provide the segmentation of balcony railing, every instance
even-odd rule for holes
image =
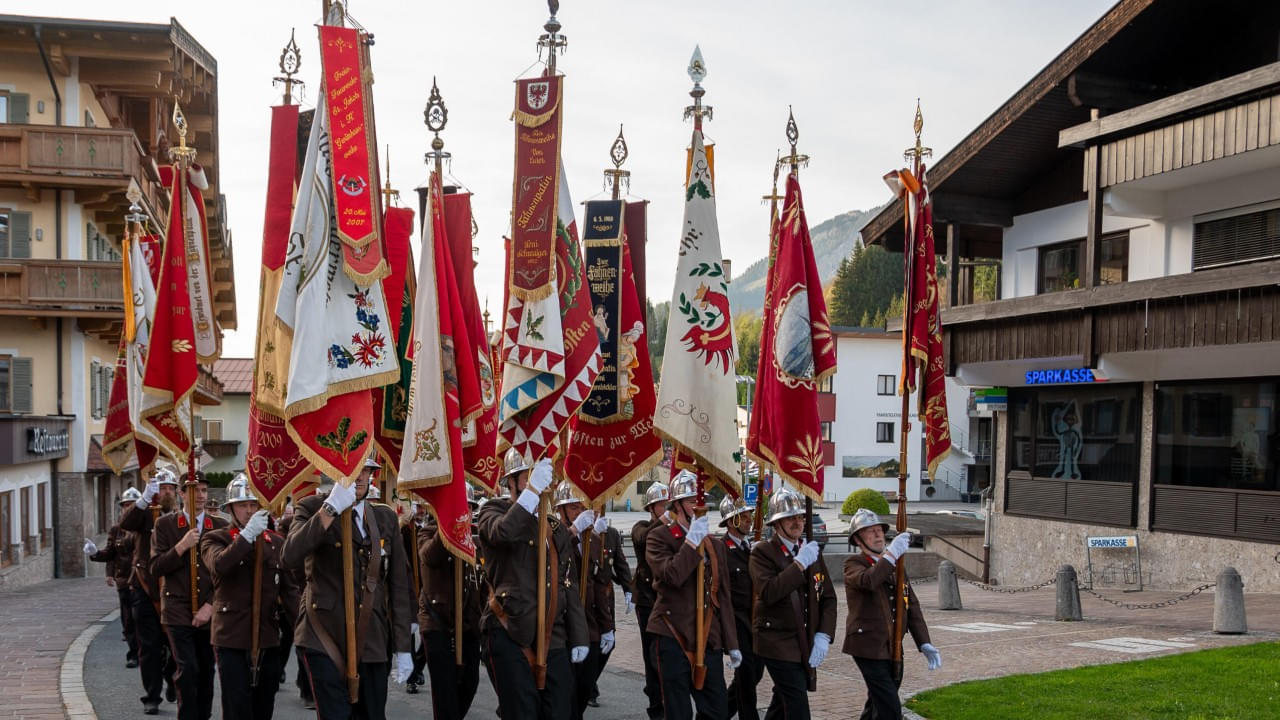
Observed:
[[[79,317],[115,317],[122,315],[124,307],[121,265],[117,262],[58,260],[0,260],[0,315],[39,315],[46,314]]]

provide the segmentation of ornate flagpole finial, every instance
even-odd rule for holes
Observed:
[[[194,161],[197,151],[194,147],[188,147],[186,143],[189,127],[185,117],[180,107],[177,97],[175,95],[172,115],[172,121],[179,135],[179,143],[177,147],[170,147],[168,151],[171,159],[188,165]]]
[[[777,190],[778,176],[783,163],[782,157],[778,149],[776,156],[773,172],[773,186],[770,194],[762,196],[762,204],[784,200],[783,196],[778,195]]]
[[[385,198],[385,207],[391,207],[394,202],[398,203],[400,192],[393,188],[390,180],[391,174],[390,152],[389,143],[386,147],[386,171],[382,193]]]
[[[625,183],[629,190],[629,183],[630,171],[621,169],[629,154],[623,131],[622,125],[620,125],[619,133],[611,147],[610,154],[614,168],[604,170],[606,181],[606,188],[612,191],[612,199],[620,199],[622,190],[621,186]]]
[[[800,167],[807,166],[809,160],[809,156],[797,153],[797,145],[799,137],[798,124],[795,122],[794,113],[789,105],[789,117],[786,126],[786,136],[789,143],[791,152],[788,156],[780,158],[779,162],[790,164],[791,172],[796,173]],[[776,167],[775,169],[775,179],[776,177]]]
[[[284,85],[283,104],[294,104],[293,97],[293,90],[295,86],[300,88],[304,86],[304,82],[293,77],[300,71],[301,61],[301,53],[295,38],[295,31],[291,29],[291,37],[289,42],[282,50],[279,61],[279,68],[282,75],[273,79],[273,86]]]
[[[922,145],[921,138],[924,122],[919,99],[917,99],[917,105],[913,125],[913,129],[915,136],[915,145],[904,151],[904,157],[907,162],[919,162],[921,159],[932,156],[932,149]]]
[[[428,164],[433,163],[437,172],[441,172],[443,161],[451,157],[450,153],[443,151],[444,142],[440,137],[440,132],[444,130],[448,121],[448,111],[438,87],[435,76],[429,98],[424,111],[424,123],[434,135],[431,144],[432,150],[425,155],[425,160]]]
[[[694,100],[694,104],[685,108],[684,119],[694,118],[695,129],[701,129],[702,118],[713,119],[713,107],[702,105],[702,99],[705,94],[705,89],[700,84],[707,74],[707,68],[698,44],[695,48],[686,71],[694,84],[689,94]]]
[[[567,37],[559,32],[562,26],[556,16],[559,8],[559,0],[548,0],[548,5],[550,16],[543,26],[545,33],[538,39],[539,57],[543,48],[548,49],[548,75],[555,76],[557,51],[564,52],[567,48]]]

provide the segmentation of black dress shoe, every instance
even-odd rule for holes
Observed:
[[[600,707],[598,700],[595,698],[590,698],[587,702],[588,707],[596,708]]]
[[[138,660],[135,658],[128,658],[126,662],[126,667],[130,669],[138,667]]]
[[[166,702],[175,703],[177,699],[176,689],[173,684],[166,684],[165,695]]]
[[[316,705],[314,698],[309,692],[300,692],[300,698],[305,709],[315,709]]]
[[[144,708],[143,712],[147,715],[158,715],[159,711],[159,704],[154,702],[144,703]]]
[[[413,683],[406,683],[406,694],[418,694],[418,685]]]

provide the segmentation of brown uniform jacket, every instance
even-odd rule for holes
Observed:
[[[752,626],[751,621],[753,597],[751,576],[749,567],[750,551],[746,543],[735,540],[727,532],[723,538],[726,548],[727,564],[735,619],[739,626],[750,633]],[[750,639],[739,637],[740,643]]]
[[[604,542],[600,543],[600,536],[593,533],[591,549],[596,562],[592,574],[598,630],[601,633],[616,630],[615,617],[616,610],[613,584],[617,584],[630,591],[634,581],[630,567],[623,552],[621,536],[618,530],[610,526],[604,536]]]
[[[482,506],[477,520],[480,550],[485,560],[485,571],[493,596],[493,603],[487,603],[481,623],[484,630],[503,625],[514,642],[525,648],[535,648],[537,596],[536,590],[538,521],[535,516],[509,498],[495,498]],[[550,540],[555,545],[558,563],[556,567],[551,567],[551,553],[547,552],[547,583],[557,595],[549,649],[588,645],[588,629],[578,590],[578,578],[573,571],[573,544],[569,531],[549,516]],[[501,610],[505,623],[494,610],[494,602]]]
[[[849,612],[846,624],[846,634],[842,652],[851,656],[874,659],[890,659],[890,639],[894,617],[895,579],[894,566],[886,560],[881,559],[872,563],[869,555],[857,554],[846,559],[844,567],[844,580]],[[930,642],[927,626],[917,598],[908,583],[908,615],[904,630],[909,630],[917,647]]]
[[[161,621],[163,625],[180,626],[193,626],[189,550],[179,555],[174,548],[191,527],[186,513],[174,512],[163,516],[156,521],[151,544],[151,560],[150,569],[152,576],[159,579],[161,590]],[[207,566],[199,557],[199,547],[198,542],[194,549],[197,553],[197,579],[198,605],[212,602],[213,594],[212,577]],[[224,519],[205,512],[201,534],[226,527],[229,523]]]
[[[683,528],[677,522],[669,526],[652,527],[646,539],[646,558],[653,573],[656,598],[646,631],[654,634],[676,638],[686,652],[693,653],[696,623],[696,573],[700,553],[685,541]],[[706,583],[701,601],[705,607],[709,631],[705,649],[727,651],[739,648],[734,617],[725,545],[720,539],[708,536],[711,551],[707,558]]]
[[[410,603],[409,570],[395,512],[385,505],[366,502],[364,513],[365,537],[358,528],[352,527],[354,593],[356,607],[358,662],[377,663],[389,661],[389,652],[412,652],[411,624],[415,620]],[[282,553],[282,562],[286,569],[302,567],[305,572],[305,586],[301,599],[301,611],[295,630],[295,645],[315,651],[328,653],[323,638],[327,637],[339,653],[345,652],[345,620],[340,515],[325,530],[321,520],[323,497],[311,495],[298,503]],[[360,627],[363,594],[370,562],[377,563],[376,582],[373,587],[368,625]],[[352,509],[350,522],[355,522],[356,512]],[[373,544],[375,530],[378,544]]]
[[[809,635],[805,630],[804,617],[807,587],[818,590],[816,627],[811,629],[835,639],[837,597],[824,561],[821,557],[803,572],[776,534],[770,540],[756,544],[750,555],[750,571],[754,595],[753,650],[757,655],[787,662],[807,662],[810,649]]]
[[[201,558],[212,574],[214,588],[211,644],[217,647],[248,650],[252,648],[252,621],[255,545],[261,543],[263,551],[260,600],[259,648],[275,647],[279,644],[280,634],[277,616],[283,608],[286,620],[296,616],[297,592],[292,592],[287,574],[281,572],[280,557],[284,537],[267,529],[255,544],[239,539],[240,529],[230,527],[206,533],[200,541]],[[287,611],[290,596],[294,602],[294,610]]]
[[[441,631],[452,634],[454,630],[455,614],[455,573],[454,566],[457,560],[439,537],[437,522],[432,517],[425,526],[417,531],[417,557],[421,567],[422,585],[418,604],[419,608],[418,623],[424,630]],[[475,564],[463,563],[463,632],[478,632],[487,597],[487,591]]]
[[[135,543],[133,534],[116,524],[109,529],[107,543],[89,557],[90,561],[106,563],[105,572],[111,577],[118,588],[128,588],[133,572],[133,552]]]
[[[655,522],[650,517],[635,523],[631,530],[631,538],[636,559],[636,568],[633,579],[632,591],[634,604],[638,607],[644,607],[651,608],[656,600],[656,594],[653,587],[653,574],[648,564],[646,556],[646,542],[651,524]]]
[[[141,508],[135,504],[122,515],[119,525],[121,529],[131,532],[134,540],[133,555],[133,570],[131,581],[135,587],[140,587],[154,603],[158,603],[160,598],[159,584],[152,576],[150,569],[152,534],[159,509],[157,505],[150,508]]]

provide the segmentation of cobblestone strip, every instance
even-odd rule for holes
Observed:
[[[67,718],[71,720],[99,720],[84,687],[84,662],[89,645],[108,623],[114,622],[120,615],[119,609],[110,612],[94,623],[84,628],[68,648],[62,659],[60,678],[60,692]]]

